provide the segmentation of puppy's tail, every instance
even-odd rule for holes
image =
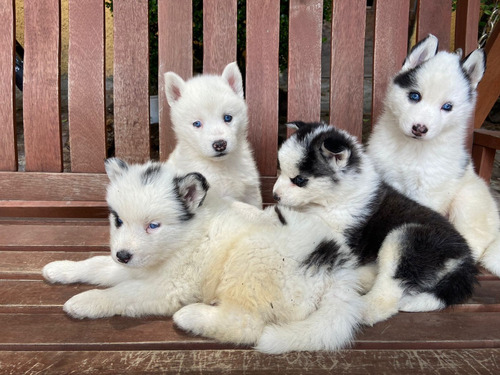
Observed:
[[[267,325],[255,348],[259,351],[271,354],[278,354],[293,351],[318,350],[337,350],[349,346],[361,321],[363,303],[358,291],[353,287],[339,294],[339,290],[333,290],[323,297],[318,309],[308,316],[305,320],[297,321],[282,325]]]

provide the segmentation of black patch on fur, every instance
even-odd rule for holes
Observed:
[[[126,171],[128,170],[128,164],[124,161],[118,158],[110,158],[105,160],[105,164],[107,164],[113,159],[118,164],[120,168]]]
[[[147,185],[151,183],[158,177],[161,170],[161,164],[157,163],[151,165],[142,173],[141,177],[141,181],[143,185]]]
[[[421,64],[412,69],[410,69],[395,76],[394,80],[393,80],[395,84],[396,84],[402,88],[407,89],[416,87],[417,81],[417,75],[418,71],[422,65],[423,64]]]
[[[114,223],[116,227],[116,228],[120,228],[122,226],[123,222],[121,222],[119,217],[117,213],[117,212],[110,208],[109,209],[109,210],[111,214],[114,218]]]
[[[308,269],[312,267],[318,269],[322,267],[326,267],[330,270],[339,267],[341,267],[347,260],[339,253],[340,249],[340,245],[333,240],[323,240],[306,259],[302,262],[302,266]]]
[[[276,205],[275,204],[274,209],[275,211],[281,224],[286,225],[287,225],[286,219],[285,219],[280,210],[278,206]]]
[[[360,172],[360,158],[353,142],[345,133],[338,131],[334,126],[329,126],[327,130],[318,134],[313,138],[309,140],[310,144],[302,144],[305,150],[305,154],[298,166],[301,176],[326,177],[331,178],[334,182],[338,181],[337,171],[333,170],[327,159],[320,150],[324,142],[328,145],[328,149],[341,151],[347,149],[351,150],[351,154],[344,170]],[[322,123],[311,123],[295,122],[295,124],[300,124],[298,130],[292,136],[302,143],[306,142],[307,136],[320,126],[326,126]]]

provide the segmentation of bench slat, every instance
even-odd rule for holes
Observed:
[[[191,1],[166,0],[158,2],[158,28],[159,32],[158,41],[158,55],[159,59],[158,72],[159,75],[158,80],[159,84],[158,91],[159,113],[159,148],[160,160],[166,160],[175,147],[176,141],[172,127],[170,117],[170,109],[165,96],[164,79],[164,74],[169,71],[173,71],[179,75],[184,79],[190,78],[193,73],[193,50],[192,45],[193,41],[192,20],[192,16],[193,10]]]
[[[366,2],[361,0],[346,2],[334,1],[332,5],[332,14],[330,84],[330,123],[350,132],[361,140],[363,119],[363,88],[364,66],[364,52],[366,13]]]
[[[148,20],[148,1],[123,0],[114,3],[114,57],[115,61],[114,68],[114,119],[115,155],[125,159],[129,162],[143,162],[149,159],[150,154],[149,107],[149,92],[148,87],[149,57]]]
[[[249,350],[227,350],[153,351],[102,351],[86,352],[64,351],[38,351],[24,352],[4,351],[0,352],[1,369],[11,374],[35,372],[42,373],[47,372],[59,374],[80,373],[101,375],[114,374],[199,374],[204,373],[223,374],[234,374],[238,368],[242,374],[267,375],[272,373],[301,374],[308,373],[321,375],[337,374],[401,374],[426,375],[434,373],[445,375],[468,375],[480,372],[485,375],[497,375],[499,366],[500,349],[427,350],[380,350],[376,351],[364,350],[349,350],[337,352],[317,352],[313,354],[306,352],[297,352],[284,355],[272,356]]]
[[[203,0],[203,73],[214,74],[220,75],[227,64],[236,60],[237,32],[237,0]]]
[[[400,69],[407,54],[408,17],[409,11],[409,0],[384,0],[375,2],[375,20],[374,43],[373,61],[372,116],[372,125],[377,120],[382,110],[382,105],[390,78]]]
[[[29,1],[25,3],[25,47],[23,98],[23,110],[26,171],[62,172],[62,157],[60,109],[60,6],[59,0],[47,0],[45,1]]]
[[[277,163],[272,161],[277,160],[278,131],[278,114],[279,70],[278,58],[279,46],[280,6],[279,2],[259,1],[247,2],[246,89],[246,98],[249,110],[249,128],[248,137],[254,149],[259,151],[254,154],[261,176],[276,176],[277,170]]]
[[[450,44],[450,36],[452,7],[452,3],[448,1],[424,0],[419,0],[418,5],[417,15],[416,40],[418,41],[426,37],[430,32],[437,37],[439,41],[439,49],[448,51],[453,48]]]
[[[289,45],[288,68],[288,111],[287,115],[288,121],[320,121],[321,93],[321,55],[322,33],[323,5],[321,0],[290,0],[289,23]],[[288,135],[292,131],[288,129]]]
[[[15,13],[13,0],[1,0],[0,3],[0,170],[7,171],[13,171],[17,170],[17,151],[15,121],[15,96],[14,63],[15,59],[14,55],[15,47]]]
[[[105,95],[104,62],[105,51],[104,12],[104,3],[100,0],[81,1],[77,0],[69,0],[69,40],[68,63],[68,104],[70,131],[71,172],[104,172],[104,166],[103,161],[106,157],[105,106]]]
[[[462,48],[465,57],[477,47],[478,38],[477,34],[479,26],[479,20],[480,0],[461,0],[456,2],[456,16],[455,39],[455,48]]]

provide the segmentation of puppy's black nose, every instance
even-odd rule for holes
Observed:
[[[273,199],[278,202],[280,201],[280,196],[276,195],[278,194],[273,194]]]
[[[224,140],[218,140],[214,142],[212,146],[216,152],[221,152],[225,151],[227,146],[227,142]]]
[[[126,264],[127,263],[129,262],[132,257],[132,253],[131,255],[127,250],[119,250],[116,255],[119,261]]]
[[[416,124],[412,126],[412,134],[419,137],[427,133],[428,131],[428,129],[426,125]]]

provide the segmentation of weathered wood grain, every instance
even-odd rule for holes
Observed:
[[[15,56],[15,12],[13,0],[1,0],[0,3],[0,170],[7,171],[13,171],[17,170],[17,147],[15,125],[15,82],[14,78]]]
[[[451,50],[450,42],[452,7],[452,3],[448,1],[425,0],[421,0],[418,2],[416,36],[416,40],[418,41],[427,37],[430,33],[436,36],[439,41],[439,49],[447,51]]]
[[[351,133],[361,140],[363,119],[363,98],[364,58],[366,2],[362,0],[348,2],[334,1],[332,5],[331,57],[330,76],[330,123]]]
[[[158,90],[159,112],[159,148],[160,160],[166,160],[175,147],[176,141],[170,117],[170,109],[165,96],[164,78],[164,74],[169,71],[173,71],[179,75],[184,79],[190,78],[193,73],[193,50],[192,45],[193,41],[192,30],[192,1],[165,0],[158,2],[158,27],[159,31],[158,40],[158,54],[159,58],[158,79],[159,85]]]
[[[23,97],[23,110],[26,171],[62,172],[62,148],[60,108],[60,0],[47,0],[45,1],[29,1],[25,3],[25,41]]]
[[[106,157],[105,104],[105,80],[104,76],[105,56],[104,3],[100,0],[81,1],[77,0],[69,0],[69,39],[68,62],[68,109],[70,128],[70,140],[71,172],[104,172],[104,165],[103,161]]]
[[[148,27],[148,1],[123,0],[115,3],[113,15],[114,23],[114,117],[115,156],[123,158],[129,162],[144,162],[150,158],[149,103],[149,50]]]
[[[261,1],[247,2],[247,20],[246,81],[246,99],[249,110],[249,139],[255,151],[254,155],[261,175],[266,176],[276,176],[277,170],[278,119],[279,68],[278,63],[279,37],[280,7],[279,2]]]
[[[478,44],[478,35],[477,37],[479,22],[480,0],[459,0],[456,4],[456,16],[455,39],[455,49],[461,48],[466,56],[475,49],[477,48]]]

